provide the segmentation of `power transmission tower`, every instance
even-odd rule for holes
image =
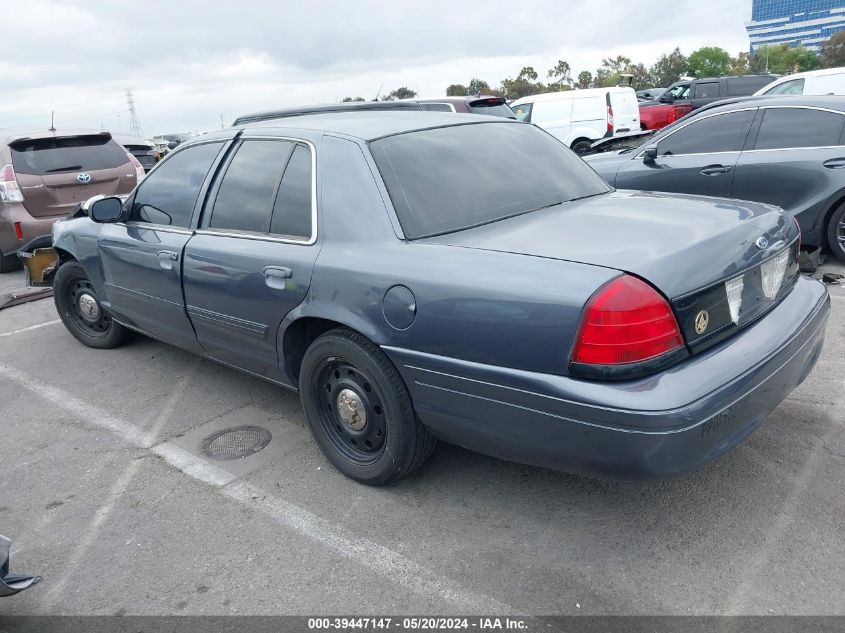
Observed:
[[[126,95],[130,119],[130,129],[129,134],[138,138],[143,138],[143,131],[139,120],[136,113],[132,91],[131,87],[127,91]]]

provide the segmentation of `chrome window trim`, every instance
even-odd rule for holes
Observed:
[[[112,224],[116,226],[121,226],[125,228],[143,228],[163,232],[187,235],[191,235],[195,232],[189,228],[179,227],[134,221],[130,221],[126,222],[116,222]]]
[[[314,143],[306,139],[284,136],[258,135],[244,135],[239,136],[239,141],[256,140],[269,140],[284,141],[303,144],[309,148],[311,160],[311,235],[307,238],[298,238],[278,236],[273,234],[255,232],[208,228],[198,228],[195,232],[200,235],[214,235],[218,236],[303,245],[314,245],[317,240],[317,176],[316,147]],[[222,184],[225,174],[222,173],[220,183]]]
[[[711,118],[739,112],[752,111],[758,110],[759,106],[752,106],[708,114],[687,122],[669,133],[658,141],[658,143],[667,139],[678,132],[695,123]],[[669,156],[685,156],[708,155],[735,153],[739,153],[743,150],[732,150],[723,152],[706,152],[682,154],[673,154]],[[643,150],[635,155],[634,158],[641,158],[646,148],[643,148]],[[653,145],[655,143],[649,143],[647,146]],[[664,158],[664,156],[658,156],[658,158]]]

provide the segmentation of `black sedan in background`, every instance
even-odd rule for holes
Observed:
[[[845,96],[781,97],[755,98],[702,108],[657,134],[651,142],[639,148],[586,156],[585,160],[609,183],[619,189],[628,189],[699,194],[769,203],[781,207],[795,217],[802,231],[803,243],[813,246],[828,246],[836,257],[845,260]]]

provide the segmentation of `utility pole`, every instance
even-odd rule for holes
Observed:
[[[51,111],[51,125],[49,129],[49,131],[54,132],[56,131],[56,129],[54,125],[54,116],[55,112],[53,111]]]
[[[128,88],[126,94],[127,102],[130,119],[130,127],[129,134],[138,138],[143,138],[143,131],[139,120],[136,113],[133,96],[132,89]]]
[[[220,113],[220,118],[221,130],[225,129],[224,118],[223,113]]]

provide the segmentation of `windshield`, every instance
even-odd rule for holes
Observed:
[[[504,117],[509,118],[515,118],[514,112],[505,102],[503,98],[490,98],[473,101],[468,104],[468,109],[470,113]]]
[[[494,122],[444,127],[390,136],[370,143],[370,147],[406,236],[413,239],[457,231],[569,201],[606,192],[611,190],[584,162],[553,137],[532,125]]]
[[[62,138],[50,138],[18,141],[11,145],[13,164],[15,172],[32,175],[44,175],[72,171],[91,171],[116,168],[130,161],[126,152],[106,134]]]

